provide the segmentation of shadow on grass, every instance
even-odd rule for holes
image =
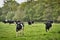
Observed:
[[[60,31],[57,32],[60,34]]]
[[[0,37],[1,38],[9,38],[7,37]]]
[[[49,33],[56,33],[60,34],[60,31],[55,32],[53,31]]]

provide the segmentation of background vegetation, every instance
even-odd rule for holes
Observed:
[[[20,20],[25,21],[30,20],[41,21],[50,20],[54,20],[56,22],[60,22],[60,0],[26,0],[28,1],[20,4],[19,4],[14,0],[6,0],[4,1],[4,5],[1,9],[0,7],[0,21],[3,20],[7,19],[10,20]]]

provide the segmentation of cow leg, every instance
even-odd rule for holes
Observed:
[[[21,35],[24,35],[24,27],[21,31]]]
[[[46,27],[46,33],[48,30],[47,25]]]
[[[20,29],[17,33],[16,31],[16,37],[17,37],[21,36],[22,32],[21,34],[21,30]]]
[[[16,32],[16,37],[18,37],[18,32]]]
[[[51,28],[48,28],[48,32],[49,30]]]
[[[24,27],[22,30],[22,35],[24,35]]]
[[[19,30],[18,35],[19,36],[21,36],[21,30]]]
[[[48,31],[46,28],[46,33]]]
[[[16,37],[20,36],[19,35],[19,31],[17,27],[16,29]]]
[[[19,32],[19,36],[22,36],[22,28]]]

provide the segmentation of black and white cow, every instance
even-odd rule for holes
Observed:
[[[4,20],[1,22],[5,23],[9,23],[10,24],[14,23],[14,20]]]
[[[46,29],[46,33],[52,26],[53,21],[48,20],[45,24],[46,28],[45,26]]]
[[[19,21],[15,21],[16,23],[16,33],[17,33],[20,31],[24,32],[22,31],[24,31],[24,26],[23,22]],[[16,34],[16,35],[17,36],[19,35]],[[20,32],[20,33],[21,33],[22,32]],[[23,34],[24,34],[25,33],[23,33]]]
[[[8,23],[8,20],[2,20],[3,23]]]
[[[11,24],[15,22],[14,20],[8,20],[8,23]]]

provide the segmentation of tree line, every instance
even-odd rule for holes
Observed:
[[[1,8],[0,9],[0,21],[3,20],[7,19],[10,20],[17,20],[28,21],[29,20],[40,21],[53,20],[56,22],[60,22],[60,1],[58,0],[39,0],[33,1],[35,0],[30,0],[26,2],[19,4],[14,0],[10,0],[9,2],[9,0],[5,0],[4,2],[4,6]]]

